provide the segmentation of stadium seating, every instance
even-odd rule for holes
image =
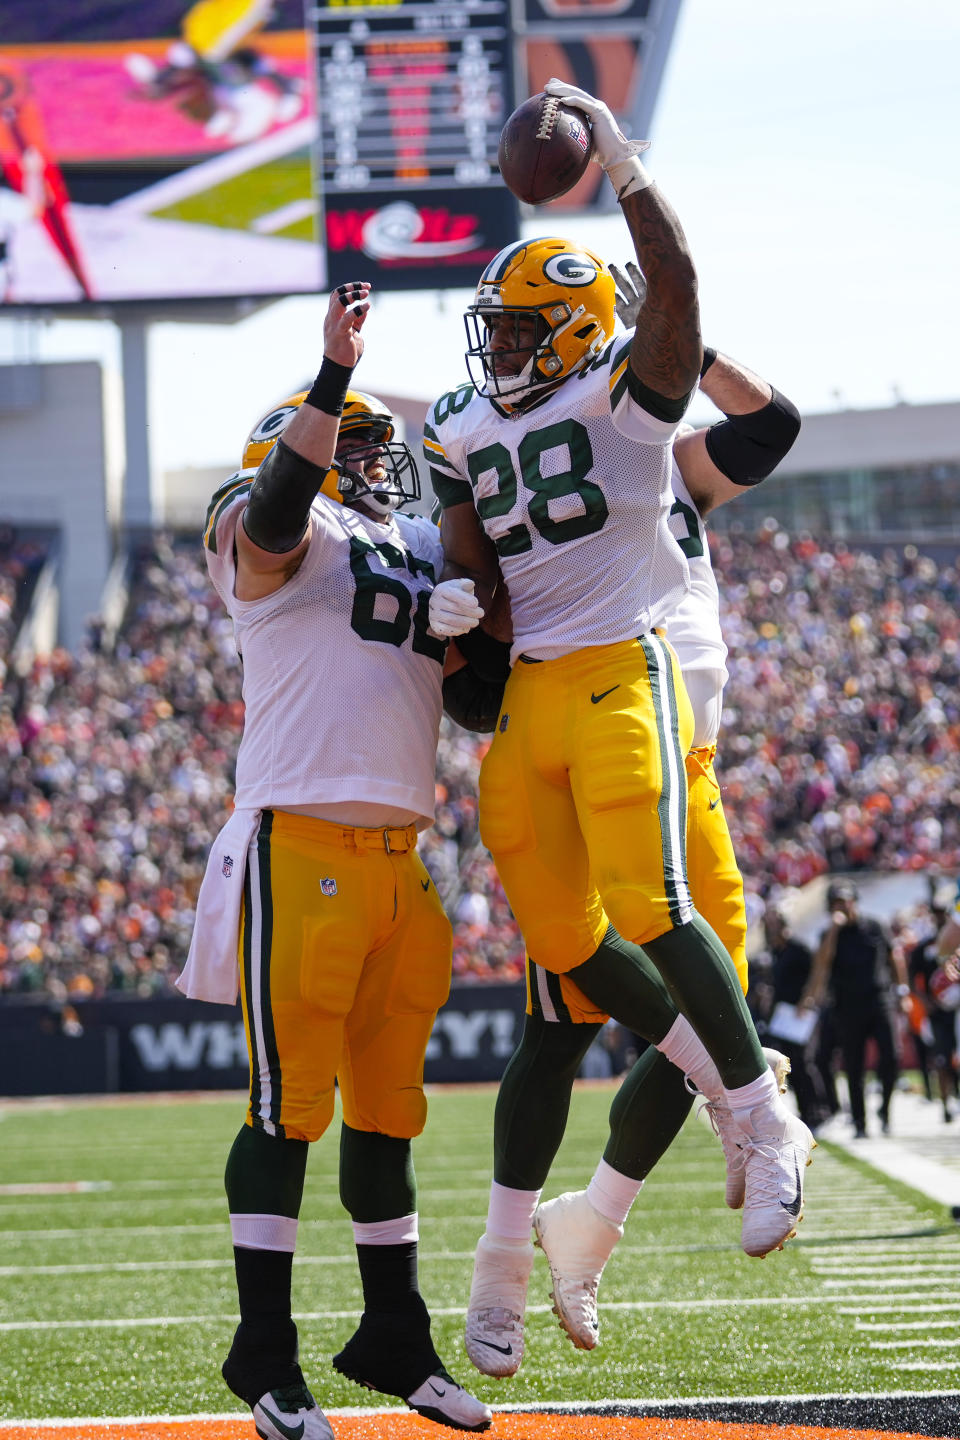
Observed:
[[[135,555],[126,617],[109,651],[97,626],[81,654],[54,653],[37,661],[15,694],[7,687],[0,706],[0,994],[168,995],[185,957],[206,850],[231,805],[232,769],[242,725],[241,677],[229,620],[207,580],[197,540],[161,535]],[[960,578],[955,554],[937,560],[908,547],[872,551],[787,533],[770,520],[756,533],[729,530],[712,540],[721,585],[730,668],[718,765],[728,814],[751,901],[833,870],[936,868],[950,875],[960,870]],[[454,977],[469,983],[520,977],[523,945],[477,827],[476,770],[488,741],[444,721],[437,768],[437,824],[421,840],[422,853],[455,926]],[[0,563],[0,623],[10,608],[9,574]],[[0,636],[9,651],[13,622]]]

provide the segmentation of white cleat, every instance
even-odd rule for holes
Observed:
[[[738,1209],[743,1206],[745,1197],[745,1155],[740,1143],[738,1131],[733,1122],[733,1114],[722,1095],[718,1098],[707,1102],[704,1108],[711,1125],[721,1142],[726,1164],[725,1201],[729,1208]],[[780,1052],[771,1048],[764,1048],[763,1052],[769,1067],[774,1072],[780,1094],[785,1094],[791,1066],[790,1060]]]
[[[761,1258],[793,1237],[803,1216],[803,1176],[816,1144],[811,1131],[799,1118],[788,1110],[778,1098],[775,1102],[763,1103],[748,1111],[733,1111],[732,1121],[744,1159],[745,1197],[740,1244],[747,1255]]]
[[[533,1219],[538,1243],[549,1261],[553,1285],[553,1308],[564,1331],[577,1348],[591,1350],[597,1345],[599,1334],[597,1291],[604,1267],[624,1229],[600,1214],[589,1201],[585,1191],[564,1194],[539,1206]]]
[[[424,1417],[442,1425],[462,1430],[480,1432],[489,1429],[493,1418],[491,1409],[458,1384],[444,1369],[428,1377],[419,1388],[406,1398],[406,1404]]]
[[[261,1440],[334,1440],[334,1434],[329,1422],[305,1386],[297,1384],[278,1388],[264,1394],[252,1408],[256,1431]]]
[[[524,1350],[524,1318],[528,1285],[534,1259],[534,1247],[530,1242],[513,1243],[483,1234],[478,1242],[465,1328],[465,1346],[469,1359],[479,1371],[489,1376],[504,1377],[514,1375],[522,1362]]]

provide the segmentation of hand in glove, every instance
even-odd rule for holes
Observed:
[[[577,87],[552,77],[544,87],[546,93],[579,110],[586,116],[590,124],[593,144],[593,158],[606,172],[617,193],[618,200],[651,184],[652,180],[637,157],[650,146],[650,141],[630,141],[620,129],[614,116],[606,104]]]
[[[618,317],[627,330],[635,327],[646,296],[646,281],[639,267],[632,261],[626,261],[626,273],[611,262],[609,268],[616,284],[615,307]]]
[[[484,612],[474,593],[474,581],[463,578],[457,578],[441,582],[435,587],[430,596],[428,613],[430,630],[436,637],[447,638],[463,634],[475,627],[483,616]]]

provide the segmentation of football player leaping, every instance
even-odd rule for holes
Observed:
[[[702,367],[696,275],[679,222],[603,104],[573,87],[551,80],[546,89],[589,115],[596,156],[616,188],[648,287],[634,334],[612,342],[615,282],[602,260],[576,243],[553,237],[510,245],[486,266],[468,313],[468,364],[478,368],[475,383],[441,398],[431,410],[425,437],[450,575],[430,598],[431,625],[438,633],[460,635],[475,627],[503,572],[513,609],[513,663],[499,722],[480,774],[480,823],[533,961],[551,976],[569,975],[594,1008],[649,1039],[706,1093],[717,1092],[744,1168],[743,1248],[763,1256],[792,1235],[802,1204],[801,1176],[814,1142],[809,1131],[785,1106],[749,1014],[732,959],[691,902],[686,865],[687,786],[684,759],[694,740],[693,715],[674,654],[660,632],[690,587],[688,560],[670,525],[672,444]]]
[[[431,1340],[429,1316],[418,1289],[416,1188],[409,1141],[424,1127],[423,1063],[435,1015],[449,993],[450,925],[416,850],[417,830],[431,824],[444,647],[427,629],[427,604],[442,557],[438,532],[427,520],[395,513],[420,491],[413,456],[393,438],[393,418],[377,399],[347,388],[362,351],[370,285],[358,282],[333,292],[324,325],[325,359],[313,387],[275,408],[255,428],[244,451],[244,466],[213,497],[204,536],[208,571],[231,616],[244,669],[245,726],[238,757],[235,812],[213,844],[198,903],[194,936],[180,988],[199,998],[232,1002],[240,985],[251,1075],[249,1108],[225,1167],[241,1319],[222,1371],[229,1388],[251,1407],[262,1440],[332,1440],[332,1430],[303,1381],[291,1308],[291,1270],[309,1146],[331,1123],[336,1080],[343,1100],[339,1196],[352,1217],[364,1298],[361,1325],[332,1363],[357,1384],[397,1396],[429,1419],[465,1431],[488,1429],[492,1412],[450,1378]]]
[[[799,432],[795,408],[768,384],[726,356],[707,349],[700,387],[728,417],[710,428],[682,433],[673,452],[671,519],[690,564],[692,587],[666,625],[667,639],[676,652],[694,712],[694,743],[685,760],[689,799],[686,835],[690,889],[696,904],[729,949],[744,991],[747,983],[743,889],[724,815],[714,765],[726,672],[717,588],[701,518],[771,473]],[[516,1373],[524,1353],[523,1317],[534,1252],[530,1239],[530,1220],[563,1134],[574,1076],[604,1020],[567,974],[559,977],[528,961],[528,1012],[522,1039],[503,1076],[495,1113],[494,1168],[486,1230],[478,1246],[465,1335],[468,1356],[483,1373],[501,1376]],[[588,1189],[540,1204],[532,1221],[551,1268],[555,1309],[563,1328],[577,1348],[593,1349],[599,1338],[597,1295],[601,1275],[645,1178],[680,1129],[693,1099],[680,1072],[652,1048],[637,1063],[612,1104],[609,1141]],[[729,1155],[726,1201],[734,1210],[744,1203],[742,1160],[718,1090],[707,1096],[707,1109]],[[483,693],[477,680],[459,670],[443,684],[448,711],[468,728],[477,713],[476,696]],[[642,276],[630,266],[632,284],[611,265],[618,287],[617,313],[630,326],[642,292]],[[764,1051],[782,1089],[790,1064],[780,1052]],[[482,703],[493,730],[497,715],[492,684]],[[493,646],[479,661],[484,675],[492,674]]]

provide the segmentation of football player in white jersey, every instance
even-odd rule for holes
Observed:
[[[814,1144],[811,1134],[784,1104],[766,1060],[730,956],[691,902],[686,870],[686,755],[693,743],[693,715],[675,656],[660,631],[690,587],[687,558],[670,528],[672,445],[703,364],[695,272],[679,222],[603,103],[557,80],[544,88],[589,117],[595,157],[614,183],[648,288],[634,333],[613,341],[614,281],[602,259],[573,242],[554,237],[509,245],[485,268],[466,318],[475,383],[441,398],[429,413],[424,442],[435,492],[443,508],[442,532],[449,576],[430,599],[431,626],[440,634],[463,635],[476,626],[502,575],[509,591],[514,627],[513,662],[501,715],[480,775],[480,824],[533,961],[554,976],[568,974],[598,1013],[608,1013],[652,1042],[705,1092],[717,1091],[743,1154],[746,1191],[741,1238],[746,1253],[763,1256],[792,1235],[803,1202],[799,1176]]]
[[[213,496],[204,535],[208,570],[233,622],[244,671],[245,726],[238,757],[235,810],[212,847],[198,903],[193,943],[179,987],[200,999],[234,1001],[239,985],[252,1074],[248,1112],[227,1160],[226,1179],[241,1319],[222,1371],[228,1387],[251,1407],[261,1440],[332,1440],[332,1429],[304,1382],[291,1306],[291,1271],[309,1147],[333,1118],[335,1082],[341,1093],[340,1197],[352,1219],[365,1305],[359,1328],[333,1360],[336,1370],[365,1387],[398,1396],[425,1417],[457,1429],[488,1429],[492,1412],[450,1378],[430,1338],[430,1319],[418,1287],[416,1186],[410,1143],[424,1126],[423,1059],[436,1013],[449,994],[451,928],[416,848],[418,830],[432,823],[444,646],[427,632],[427,602],[443,559],[436,526],[397,510],[420,490],[410,450],[395,440],[392,416],[376,398],[348,388],[360,354],[370,286],[364,282],[339,287],[331,297],[324,327],[324,362],[312,388],[273,408],[254,429],[244,451],[244,467]]]
[[[695,720],[694,743],[685,760],[689,795],[687,842],[691,891],[697,905],[730,949],[744,991],[747,981],[743,892],[713,764],[722,707],[726,651],[720,627],[719,599],[701,519],[712,510],[767,477],[790,448],[800,427],[796,409],[774,388],[730,358],[708,350],[701,387],[727,416],[719,424],[682,435],[675,448],[672,484],[676,498],[671,516],[680,522],[694,584],[666,627],[691,697]],[[485,1374],[514,1374],[523,1357],[523,1315],[533,1251],[522,1221],[537,1200],[563,1133],[574,1075],[606,1016],[593,1014],[569,976],[553,976],[528,960],[528,1014],[522,1039],[501,1083],[495,1118],[495,1169],[486,1231],[478,1248],[465,1337],[469,1357]],[[533,1225],[551,1268],[554,1305],[562,1327],[577,1348],[593,1349],[599,1337],[597,1293],[601,1275],[645,1178],[680,1129],[693,1099],[679,1072],[652,1048],[636,1064],[613,1101],[607,1147],[587,1190],[566,1194],[537,1207]],[[721,1138],[728,1161],[726,1202],[734,1210],[744,1202],[743,1167],[714,1095],[705,1106]],[[764,1051],[782,1090],[790,1063],[778,1051]],[[618,314],[628,320],[629,304],[618,299]],[[632,288],[617,273],[618,286],[629,295]]]
[[[690,564],[692,587],[667,623],[665,635],[676,652],[694,711],[694,742],[685,759],[689,799],[686,834],[690,887],[696,904],[730,950],[744,992],[747,986],[746,921],[742,887],[713,766],[727,674],[716,583],[702,521],[709,512],[767,477],[791,447],[800,427],[795,407],[766,382],[730,358],[708,350],[700,386],[727,418],[710,428],[686,427],[675,448],[671,481],[675,499],[670,514]],[[574,1076],[607,1016],[598,1014],[568,975],[556,976],[528,960],[528,1012],[522,1039],[503,1076],[495,1114],[495,1166],[486,1231],[479,1245],[465,1333],[467,1353],[479,1370],[498,1377],[515,1373],[523,1359],[523,1315],[532,1258],[529,1219],[563,1135]],[[561,1325],[578,1348],[592,1349],[598,1340],[597,1286],[642,1182],[680,1128],[694,1098],[679,1071],[653,1049],[638,1061],[611,1108],[611,1137],[588,1191],[565,1195],[537,1207],[533,1222],[552,1269],[554,1300]],[[445,707],[466,728],[494,730],[508,666],[493,644],[481,640],[481,656],[444,681]],[[642,296],[643,278],[631,264],[629,281],[611,265],[618,287],[617,314],[629,327]],[[743,1205],[744,1191],[739,1152],[731,1152],[726,1200],[732,1209]],[[789,1066],[780,1052],[764,1050],[781,1088]],[[730,1127],[716,1126],[727,1147]],[[706,1106],[713,1117],[719,1105],[715,1097]]]

